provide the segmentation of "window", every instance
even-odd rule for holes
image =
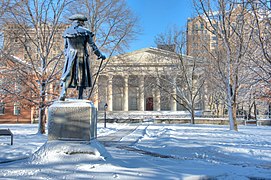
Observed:
[[[212,36],[212,40],[216,40],[215,41],[217,40],[217,36]]]
[[[201,30],[205,29],[204,28],[204,23],[201,23],[200,26]]]
[[[213,27],[216,31],[218,27],[218,23],[214,23],[213,26]]]
[[[194,26],[194,30],[196,30],[197,32],[198,28],[198,24],[195,24]]]
[[[237,23],[233,22],[231,24],[233,30],[237,29],[236,28],[236,24]]]
[[[5,113],[5,103],[0,102],[0,115],[6,114]]]
[[[217,47],[218,44],[216,43],[212,43],[211,46],[213,47]]]
[[[18,79],[16,83],[15,81],[14,88],[15,92],[21,92],[21,84]]]
[[[241,14],[238,15],[236,20],[238,24],[242,24],[244,20],[244,16]]]
[[[18,103],[14,103],[14,115],[20,115],[20,104]]]

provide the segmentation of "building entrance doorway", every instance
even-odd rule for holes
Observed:
[[[153,111],[153,97],[149,97],[147,98],[146,99],[146,111]]]

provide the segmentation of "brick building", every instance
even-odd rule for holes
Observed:
[[[17,58],[10,56],[9,55],[9,59],[1,57],[0,76],[0,87],[1,85],[0,92],[0,123],[28,123],[33,122],[36,117],[36,113],[34,104],[33,104],[28,101],[24,98],[32,96],[29,87],[25,86],[21,80],[20,76],[25,76],[27,81],[31,81],[32,77],[31,72],[26,70],[25,73],[19,76],[17,72],[12,69],[16,66],[18,67],[25,63]]]
[[[55,66],[59,72],[53,77],[57,79],[47,84],[45,95],[46,103],[48,102],[58,95],[58,86],[56,84],[62,65],[63,59],[62,50],[64,45],[63,42],[62,34],[67,25],[61,25],[57,28],[53,29],[49,26],[43,25],[45,30],[45,31],[38,32],[34,28],[13,24],[6,24],[3,31],[4,39],[1,57],[0,72],[0,123],[29,123],[37,120],[40,94],[40,90],[39,88],[41,80],[50,75],[48,72],[54,71]],[[46,70],[44,72],[41,67],[41,58],[47,58]],[[52,63],[55,59],[59,61],[58,66]],[[43,49],[41,49],[46,46],[50,46]],[[39,42],[35,40],[40,39]]]

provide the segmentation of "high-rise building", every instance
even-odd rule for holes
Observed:
[[[231,53],[231,58],[239,58],[238,53],[240,53],[245,63],[255,55],[255,59],[265,58],[261,56],[260,48],[259,35],[262,39],[262,42],[269,46],[270,32],[270,11],[265,5],[269,6],[270,1],[260,1],[257,4],[255,0],[255,9],[245,9],[241,6],[237,6],[229,12],[225,12],[225,16],[223,20],[220,19],[224,17],[218,12],[209,12],[210,16],[206,17],[204,14],[187,20],[187,55],[203,60],[207,60],[206,62],[212,63],[212,68],[219,68],[215,66],[220,62],[226,64],[226,45],[229,46]],[[213,95],[209,92],[207,94],[212,97],[205,97],[206,100],[213,100],[213,102],[214,109],[220,105],[227,103],[215,100]],[[248,90],[251,86],[251,82],[248,80],[242,82],[243,93],[245,86]],[[243,70],[240,65],[238,71],[241,78],[242,71],[248,72],[248,68]],[[215,81],[211,81],[205,89],[211,89]],[[258,104],[266,104],[260,96],[258,98]],[[251,49],[257,52],[250,52],[250,57],[246,56]],[[225,105],[221,108],[220,112],[221,112],[228,107]],[[236,111],[244,112],[242,102],[242,108]],[[266,111],[263,107],[263,112],[259,112],[266,115]],[[246,50],[246,54],[243,52],[246,47],[250,47]],[[210,70],[207,68],[207,73],[211,74]],[[221,81],[216,83],[223,84],[222,80],[218,78]],[[257,69],[254,63],[254,69]],[[252,107],[246,107],[247,110]],[[256,22],[255,16],[258,17]],[[258,20],[259,24],[255,24]],[[240,49],[237,47],[243,47]],[[224,71],[223,67],[221,71]],[[247,76],[244,78],[248,78],[248,74]],[[218,76],[217,74],[213,76]]]
[[[209,56],[209,52],[213,50],[217,47],[218,43],[218,39],[215,33],[213,28],[207,20],[203,18],[199,16],[195,18],[188,18],[187,23],[187,55],[197,58],[197,57],[204,58],[208,58]]]

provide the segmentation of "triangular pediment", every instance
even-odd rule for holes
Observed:
[[[180,58],[183,58],[185,61],[193,58],[189,56],[181,56],[173,52],[161,49],[155,48],[145,48],[138,50],[132,52],[112,57],[113,58],[108,58],[104,69],[102,73],[104,75],[109,75],[107,74],[116,75],[154,75],[158,73],[170,72],[177,68],[180,62]]]
[[[120,55],[112,57],[108,65],[116,65],[114,64],[122,65],[127,64],[125,65],[132,64],[146,64],[144,65],[151,64],[157,64],[162,63],[160,64],[176,63],[180,57],[180,56],[173,52],[164,50],[163,49],[153,48],[145,48],[143,49],[137,50],[135,51]],[[185,58],[187,58],[186,55]]]

